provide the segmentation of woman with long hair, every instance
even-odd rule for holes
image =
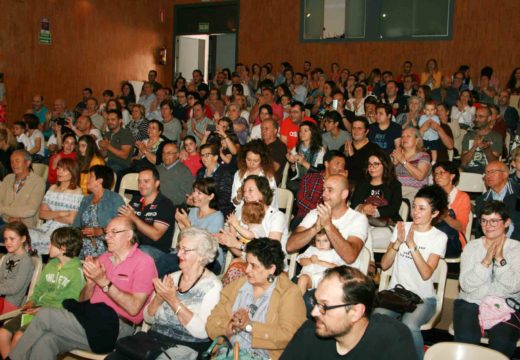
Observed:
[[[105,161],[99,151],[98,147],[94,138],[90,135],[84,135],[79,138],[78,145],[78,149],[77,158],[80,175],[80,186],[82,191],[84,195],[88,194],[87,184],[90,168],[95,165],[104,165]]]
[[[438,67],[437,59],[431,58],[426,63],[424,71],[421,73],[420,82],[421,85],[428,85],[432,90],[440,87],[441,83],[442,75]]]
[[[122,83],[121,88],[121,97],[125,98],[126,102],[129,104],[135,104],[136,102],[136,96],[135,91],[133,85],[129,82],[126,81]]]

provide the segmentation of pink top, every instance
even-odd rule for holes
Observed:
[[[183,162],[182,163],[189,169],[193,176],[197,176],[196,175],[198,171],[202,166],[200,154],[196,153],[192,155],[189,155],[187,159]]]
[[[100,263],[105,267],[107,277],[119,290],[130,293],[145,293],[151,295],[154,289],[152,279],[157,278],[158,275],[155,264],[152,258],[137,248],[137,244],[134,244],[126,259],[122,263],[115,265],[112,261],[112,255],[108,252],[102,254],[99,258]],[[103,293],[100,287],[96,286],[90,301],[93,303],[105,303],[116,311],[120,316],[131,321],[135,324],[140,324],[143,320],[143,313],[144,305],[136,316],[132,316],[113,301],[107,294]],[[151,299],[149,297],[147,302]]]

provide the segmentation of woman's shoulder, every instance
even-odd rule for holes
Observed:
[[[297,294],[301,296],[301,292],[299,290],[298,286],[289,279],[288,275],[284,272],[282,272],[278,277],[276,286],[276,290],[281,293],[295,292],[295,290]]]

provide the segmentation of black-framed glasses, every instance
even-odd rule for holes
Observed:
[[[492,227],[496,227],[504,219],[480,219],[479,222],[482,226],[484,226],[488,224],[492,226]]]
[[[105,234],[108,235],[108,234],[115,235],[122,232],[130,231],[131,229],[115,230],[106,230],[105,228]]]
[[[335,305],[325,305],[318,303],[316,299],[315,298],[311,298],[311,305],[313,310],[316,306],[322,315],[325,315],[328,310],[332,310],[338,308],[351,306],[356,304],[354,303],[347,303]]]

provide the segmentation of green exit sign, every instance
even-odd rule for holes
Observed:
[[[205,33],[209,32],[209,23],[207,22],[200,22],[198,25],[198,29],[200,33]]]

